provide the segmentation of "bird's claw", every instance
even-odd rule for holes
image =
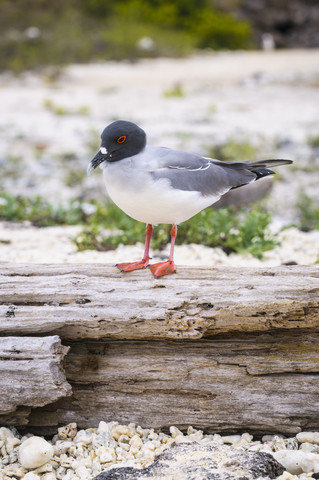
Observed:
[[[167,260],[167,261],[149,265],[149,267],[154,277],[155,278],[159,278],[159,277],[175,273],[176,271],[176,267],[175,263],[171,260]]]

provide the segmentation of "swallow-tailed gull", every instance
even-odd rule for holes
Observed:
[[[274,159],[251,162],[225,162],[182,151],[147,145],[145,132],[137,125],[128,121],[119,120],[113,122],[104,129],[101,136],[101,146],[97,154],[90,162],[87,170],[89,175],[99,164],[103,170],[104,179],[107,191],[114,203],[129,216],[136,220],[147,224],[144,255],[141,261],[116,264],[120,271],[126,272],[149,267],[155,278],[173,273],[177,270],[173,259],[175,239],[177,234],[177,225],[187,220],[202,210],[216,202],[229,190],[243,186],[274,173],[270,168],[281,165],[292,164],[291,160]],[[149,265],[149,250],[153,224],[172,224],[170,255],[167,261]]]

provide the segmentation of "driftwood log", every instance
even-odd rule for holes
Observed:
[[[173,424],[183,428],[192,425],[208,432],[230,432],[247,430],[260,433],[277,432],[292,434],[302,430],[319,429],[319,271],[316,266],[306,267],[298,266],[254,269],[178,268],[178,274],[155,281],[148,270],[122,275],[109,265],[33,265],[5,264],[0,267],[0,334],[1,362],[0,394],[8,397],[1,404],[0,424],[32,427],[32,431],[43,431],[74,420],[81,427],[94,427],[101,420],[137,423],[149,427],[164,428]],[[23,355],[11,353],[11,361],[6,363],[5,354],[14,346]],[[24,354],[30,371],[18,368]],[[49,370],[51,378],[39,385],[38,377],[47,378]],[[34,391],[39,389],[39,403],[34,403]],[[46,355],[41,355],[41,347],[47,343]],[[21,385],[31,390],[20,395]],[[11,373],[12,382],[9,387],[5,380]],[[60,346],[58,336],[66,348]],[[63,367],[67,381],[63,378]]]
[[[0,415],[8,415],[15,411],[17,406],[22,405],[32,407],[42,406],[64,397],[72,394],[72,390],[69,384],[66,380],[64,372],[61,366],[64,357],[70,348],[62,346],[58,336],[52,336],[48,337],[0,337]]]

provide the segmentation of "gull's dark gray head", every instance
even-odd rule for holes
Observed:
[[[110,162],[115,162],[135,155],[141,152],[145,148],[146,142],[146,134],[142,129],[132,122],[122,120],[118,120],[107,126],[103,131],[101,135],[101,147],[98,153],[91,161],[88,167],[88,175],[100,164],[105,161]]]

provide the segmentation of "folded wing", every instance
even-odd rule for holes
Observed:
[[[225,162],[195,155],[184,152],[162,148],[157,168],[150,172],[153,178],[157,180],[162,179],[167,179],[173,188],[186,191],[195,191],[199,192],[204,196],[220,196],[232,189],[245,185],[274,172],[268,168],[291,163],[291,161],[278,159],[253,162]]]

